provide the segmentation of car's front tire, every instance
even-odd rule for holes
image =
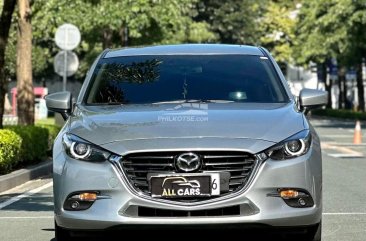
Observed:
[[[68,230],[64,229],[57,225],[56,221],[55,223],[55,235],[56,241],[67,241],[72,240],[70,234]]]
[[[320,222],[317,226],[314,236],[311,240],[310,238],[310,241],[321,241],[321,236],[322,230],[321,232],[322,228],[322,223]]]
[[[308,230],[307,234],[302,237],[299,237],[298,241],[321,241],[321,234],[322,224],[320,221],[320,223],[316,225]]]
[[[317,224],[306,228],[296,228],[292,229],[290,228],[285,230],[278,233],[279,237],[274,240],[292,241],[296,240],[297,241],[321,241],[321,226],[322,228],[321,222]]]

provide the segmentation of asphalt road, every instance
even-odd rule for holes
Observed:
[[[323,147],[323,170],[324,202],[323,225],[323,241],[366,241],[366,144],[364,144],[356,146],[352,144],[353,138],[354,122],[349,122],[329,120],[313,119],[312,123],[317,130],[321,138]],[[9,241],[25,241],[29,240],[36,241],[55,241],[54,236],[52,194],[52,181],[50,177],[29,182],[21,186],[0,194],[0,240]],[[363,140],[366,143],[366,130],[364,130]],[[366,124],[364,121],[363,128],[365,129]]]

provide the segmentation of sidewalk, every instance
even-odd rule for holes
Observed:
[[[40,163],[23,169],[17,170],[8,174],[0,176],[0,193],[20,185],[28,181],[50,174],[52,171],[52,161],[53,160],[49,159],[45,161]]]

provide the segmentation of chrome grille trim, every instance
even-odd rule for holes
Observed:
[[[156,163],[155,163],[124,163],[124,165],[133,166],[150,166],[157,167],[161,166],[162,167],[166,166],[173,167],[173,164]]]
[[[226,158],[247,158],[250,156],[246,155],[230,155],[224,156],[226,155],[219,155],[221,156],[217,155],[215,156],[209,155],[211,156],[203,156],[203,158],[207,159],[211,159]]]
[[[239,179],[247,177],[247,175],[242,175],[238,176],[231,176],[231,179]]]
[[[244,161],[242,162],[225,162],[219,163],[221,162],[217,163],[205,163],[205,166],[218,166],[233,165],[238,165],[249,164],[248,162]]]
[[[137,157],[129,157],[132,159],[174,159],[174,156],[139,156]]]
[[[212,173],[223,172],[230,172],[231,176],[229,187],[229,192],[221,194],[219,197],[213,197],[207,200],[168,200],[153,198],[151,198],[147,178],[147,173],[176,173],[174,165],[175,158],[171,158],[188,151],[169,151],[142,153],[130,153],[122,158],[119,164],[121,168],[121,172],[130,185],[133,191],[146,198],[156,201],[163,202],[178,203],[186,205],[186,202],[195,203],[195,204],[219,199],[222,197],[230,196],[241,191],[246,187],[258,166],[259,161],[252,155],[244,152],[236,151],[207,151],[202,150],[193,152],[201,156],[203,163],[200,173],[207,172]],[[226,161],[223,157],[226,156]]]

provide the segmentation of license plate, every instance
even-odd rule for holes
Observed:
[[[220,195],[220,174],[216,173],[211,174],[179,174],[165,175],[151,176],[150,181],[150,189],[152,197],[169,198],[181,198],[204,197]]]

